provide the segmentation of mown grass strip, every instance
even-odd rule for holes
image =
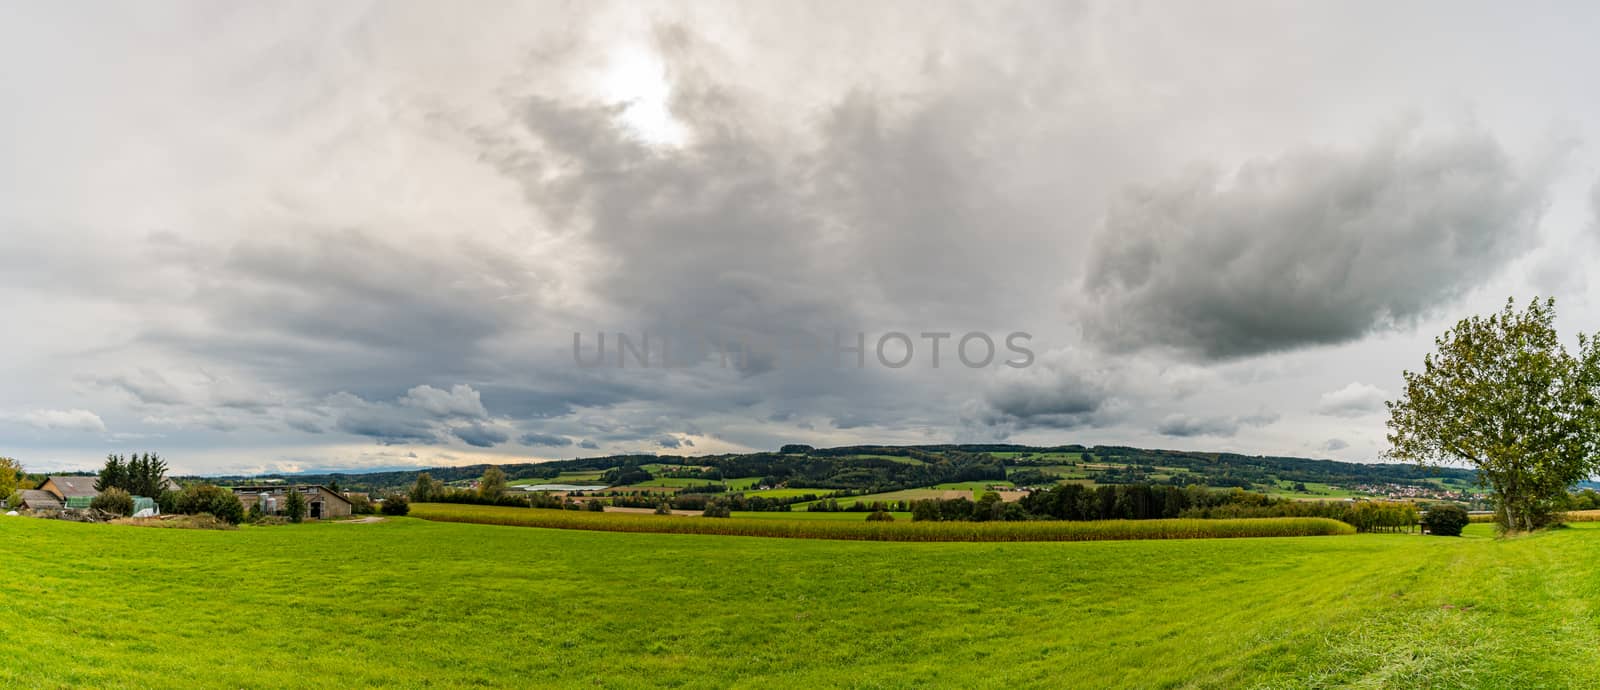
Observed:
[[[1569,511],[1564,514],[1562,521],[1567,523],[1600,522],[1600,510],[1585,510],[1583,511]],[[1472,514],[1469,518],[1469,522],[1478,524],[1494,522],[1495,516],[1491,513]]]
[[[1342,522],[1323,518],[1190,519],[1079,522],[1057,521],[1001,522],[864,522],[698,518],[472,505],[414,503],[411,516],[437,521],[548,528],[626,532],[914,542],[1084,541],[1354,535],[1354,528]]]

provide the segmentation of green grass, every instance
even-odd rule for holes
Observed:
[[[754,490],[741,492],[746,496],[751,497],[759,496],[770,498],[790,498],[808,495],[814,495],[821,496],[831,493],[836,490],[815,488],[801,489],[783,489]]]
[[[1502,541],[1477,524],[1460,540],[1406,535],[1084,543],[873,543],[548,530],[400,520],[370,525],[313,524],[222,532],[149,529],[0,517],[0,595],[8,605],[0,637],[0,687],[192,688],[325,687],[804,687],[1575,688],[1600,687],[1600,570],[1600,524]]]
[[[1316,536],[1354,534],[1354,528],[1344,523],[1324,518],[1190,519],[1079,522],[1057,521],[997,522],[883,522],[819,520],[726,519],[613,512],[599,513],[553,509],[425,503],[412,505],[412,516],[442,521],[580,530],[882,541],[1076,541],[1147,539],[1224,538],[1279,536]]]
[[[1015,486],[1009,481],[997,480],[982,481],[953,482],[936,484],[931,488],[943,490],[960,490],[979,491],[987,489],[989,487],[997,487],[997,491]]]
[[[1293,490],[1295,482],[1289,481],[1278,481],[1276,490],[1272,490],[1265,492],[1274,497],[1293,499],[1326,499],[1356,497],[1358,493],[1350,490],[1323,483],[1311,482],[1304,482],[1307,492],[1299,492]]]
[[[525,478],[508,481],[508,485],[513,486],[550,484],[571,484],[575,485],[596,484],[600,483],[603,471],[585,471],[583,472],[564,472],[554,478]]]
[[[747,477],[722,480],[697,479],[692,478],[657,477],[652,479],[628,486],[645,488],[654,487],[675,487],[680,488],[694,486],[704,486],[710,484],[720,484],[726,486],[731,491],[738,491],[750,488],[759,484],[761,477]]]

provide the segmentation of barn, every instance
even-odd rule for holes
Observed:
[[[270,514],[278,514],[283,512],[288,493],[292,491],[300,492],[306,499],[308,507],[307,517],[311,519],[320,519],[351,516],[353,512],[353,505],[349,499],[327,487],[319,485],[271,485],[267,486],[241,486],[232,488],[233,493],[240,499],[247,511],[254,505],[261,504],[263,512]]]
[[[48,491],[34,489],[19,491],[21,502],[12,508],[18,508],[36,511],[49,510],[58,510],[64,507],[64,503],[54,494]]]

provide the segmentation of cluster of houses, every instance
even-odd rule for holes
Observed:
[[[240,486],[230,488],[247,510],[258,503],[266,514],[281,513],[284,509],[289,492],[298,492],[306,498],[308,519],[320,519],[351,516],[353,512],[353,504],[349,498],[325,486],[317,485],[280,485]],[[12,507],[36,511],[72,509],[86,509],[100,492],[95,489],[97,476],[49,476],[35,489],[20,491],[21,505]],[[155,514],[155,508],[153,499],[136,497],[135,513]],[[166,479],[163,488],[172,491],[180,491],[181,487],[171,479]]]

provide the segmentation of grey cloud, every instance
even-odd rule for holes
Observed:
[[[304,410],[290,409],[282,412],[279,417],[287,427],[307,433],[316,434],[325,433],[324,419],[318,415]]]
[[[348,410],[336,420],[336,429],[354,435],[370,437],[381,443],[398,443],[410,441],[427,442],[437,442],[438,437],[433,426],[425,421],[399,417],[371,409]]]
[[[1381,389],[1361,382],[1352,382],[1339,389],[1325,393],[1320,396],[1316,410],[1319,414],[1344,417],[1356,417],[1384,410],[1388,393]]]
[[[683,443],[678,439],[674,437],[667,436],[657,440],[657,445],[662,448],[669,449],[675,449],[683,447]]]
[[[583,440],[578,443],[578,447],[585,449],[596,450],[600,447],[597,443],[591,440]]]
[[[538,433],[526,433],[519,437],[518,441],[523,445],[528,446],[559,447],[565,447],[573,445],[573,440],[567,437],[557,435]]]
[[[489,448],[506,442],[511,437],[503,430],[488,424],[474,422],[458,426],[452,427],[451,433],[464,442],[475,447]]]
[[[1492,136],[1477,131],[1433,138],[1408,130],[1384,136],[1364,151],[1305,151],[1248,162],[1226,177],[1208,172],[1124,192],[1109,211],[1084,284],[1092,304],[1085,331],[1104,345],[1119,347],[1168,346],[1210,358],[1242,357],[1306,346],[1348,342],[1376,330],[1409,323],[1491,275],[1528,246],[1543,207],[1539,180],[1522,175]]]
[[[43,409],[26,412],[14,418],[18,421],[38,429],[82,432],[106,432],[107,428],[101,417],[92,411],[81,409]]]
[[[372,402],[353,394],[342,392],[328,397],[325,404],[335,415],[335,428],[346,433],[370,437],[382,443],[418,442],[425,443],[440,443],[448,437],[455,437],[472,446],[489,447],[509,440],[509,434],[490,423],[476,391],[470,386],[459,384],[447,391],[424,385],[414,387],[393,402]]]
[[[116,376],[101,379],[99,383],[121,389],[143,404],[175,405],[184,403],[187,399],[179,388],[166,380],[159,372],[146,368],[141,368],[135,374]]]
[[[1350,446],[1346,441],[1336,438],[1331,438],[1321,445],[1320,449],[1325,451],[1334,452],[1346,449]]]
[[[1156,427],[1157,432],[1166,436],[1183,437],[1208,436],[1223,437],[1231,437],[1237,434],[1241,427],[1260,427],[1274,423],[1280,418],[1276,414],[1258,413],[1253,415],[1233,416],[1212,416],[1198,417],[1186,414],[1176,414],[1167,416]]]
[[[1041,356],[1036,366],[1028,369],[1006,372],[985,391],[983,399],[969,404],[962,415],[967,422],[1013,430],[1044,428],[1068,430],[1102,425],[1108,423],[1116,389],[1113,375],[1079,353],[1051,352]]]
[[[469,385],[459,384],[446,391],[424,385],[412,388],[399,401],[401,405],[416,408],[440,418],[457,417],[486,418],[488,413],[481,401],[480,394]]]

